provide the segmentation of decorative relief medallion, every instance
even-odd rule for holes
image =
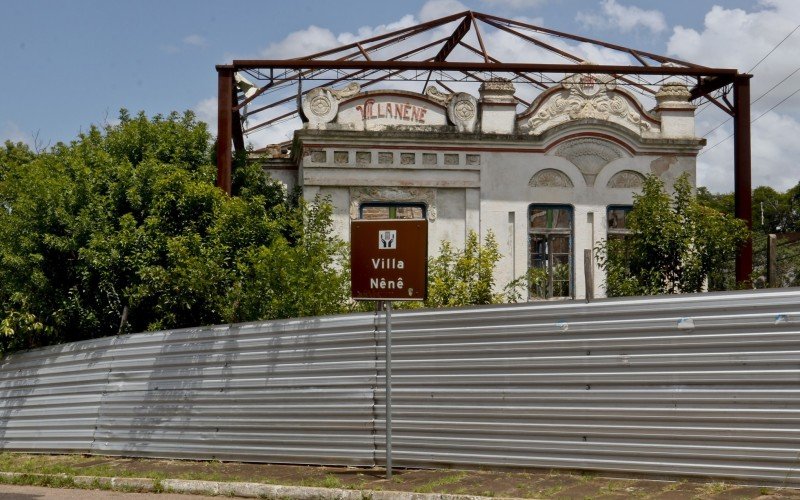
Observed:
[[[471,133],[475,131],[478,117],[477,111],[478,107],[477,99],[470,94],[461,92],[461,93],[454,94],[448,105],[447,114],[450,122],[454,124],[459,132],[466,132]]]
[[[568,176],[561,171],[556,169],[546,168],[535,173],[531,178],[528,186],[535,187],[569,188],[574,187],[574,185]]]
[[[622,170],[611,177],[607,184],[607,188],[618,188],[631,189],[642,188],[645,180],[644,176],[638,172],[630,170]]]
[[[457,154],[444,154],[444,164],[447,165],[458,165],[459,163],[459,155]]]
[[[334,119],[338,110],[338,101],[329,89],[323,88],[315,88],[308,92],[301,102],[302,114],[309,124],[316,125],[327,123]]]
[[[475,107],[469,100],[458,101],[454,108],[454,114],[457,119],[462,120],[468,120],[472,118],[475,114]]]
[[[362,203],[369,202],[423,203],[426,205],[427,219],[432,222],[436,220],[437,215],[436,198],[436,190],[431,188],[407,188],[385,187],[350,187],[350,213],[351,219],[359,219],[359,208]]]
[[[616,122],[638,133],[650,130],[652,127],[643,111],[637,108],[621,91],[617,90],[613,78],[596,75],[577,74],[567,77],[561,84],[563,90],[550,95],[538,106],[537,110],[523,125],[523,129],[532,134],[538,134],[551,127],[570,120],[585,119],[596,119]]]
[[[564,158],[569,161],[580,170],[588,186],[593,186],[597,175],[607,164],[615,160],[623,157],[623,151],[618,147],[609,141],[589,137],[585,137],[568,141],[559,146],[555,151],[554,155]]]
[[[356,94],[360,91],[360,84],[352,82],[342,89],[336,89],[324,87],[315,88],[309,91],[303,98],[300,105],[304,119],[311,125],[317,125],[332,122],[338,112],[339,101]]]
[[[416,163],[416,154],[414,153],[401,153],[401,164],[404,165],[412,165]]]
[[[323,116],[329,113],[331,109],[331,100],[324,96],[318,95],[311,100],[310,104],[310,108],[312,113],[317,116]]]

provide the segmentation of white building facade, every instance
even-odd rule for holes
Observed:
[[[295,158],[289,167],[266,169],[288,185],[302,186],[304,198],[328,197],[334,206],[334,230],[347,242],[352,218],[425,217],[429,222],[429,254],[434,255],[444,240],[461,247],[472,230],[484,239],[491,231],[498,243],[502,256],[495,273],[498,288],[530,271],[538,284],[532,288],[530,299],[585,298],[586,292],[584,252],[616,232],[624,232],[625,216],[647,173],[659,176],[669,189],[683,172],[695,181],[696,157],[705,140],[694,136],[694,109],[685,84],[667,81],[658,92],[654,109],[647,111],[632,93],[616,85],[610,76],[576,74],[542,93],[520,114],[513,84],[502,79],[482,83],[478,97],[465,93],[447,93],[429,86],[424,94],[392,90],[363,92],[356,83],[342,89],[320,88],[309,92],[302,101],[304,128],[295,132]],[[594,297],[604,296],[602,274],[594,263]]]

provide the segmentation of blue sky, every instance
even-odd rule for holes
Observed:
[[[383,24],[417,22],[468,9],[510,17],[522,17],[545,26],[718,67],[735,67],[745,72],[800,23],[800,3],[796,0],[671,1],[617,0],[417,0],[385,2],[353,0],[326,1],[159,1],[115,2],[87,1],[4,2],[4,26],[0,33],[5,76],[0,83],[0,140],[9,139],[41,147],[74,139],[79,131],[115,118],[122,107],[151,114],[194,109],[202,119],[214,121],[216,80],[214,65],[239,58],[277,57],[289,50],[315,49],[319,45],[373,31]],[[800,181],[800,170],[795,163],[800,154],[800,94],[789,98],[753,125],[754,185],[767,184],[784,190]],[[753,95],[754,99],[799,67],[800,29],[754,70]],[[732,190],[731,139],[699,156],[698,181],[718,191]],[[800,88],[800,71],[753,104],[754,119]],[[709,147],[723,140],[730,132],[730,122],[714,130],[726,117],[713,109],[698,115],[698,134],[708,133]]]

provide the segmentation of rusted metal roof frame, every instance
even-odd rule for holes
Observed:
[[[231,140],[238,149],[243,145],[243,129],[232,122],[277,105],[271,103],[245,114],[242,110],[245,106],[268,91],[298,84],[304,76],[323,74],[332,71],[356,70],[350,74],[329,79],[339,82],[357,78],[369,80],[368,84],[407,72],[418,72],[412,79],[429,83],[432,72],[459,72],[479,82],[474,73],[513,74],[541,87],[546,85],[527,73],[551,74],[590,73],[610,75],[624,83],[652,93],[646,85],[637,83],[624,76],[673,76],[696,79],[696,84],[690,91],[692,100],[704,98],[732,115],[734,123],[734,173],[736,216],[752,227],[752,219],[749,80],[751,76],[730,68],[712,68],[599,40],[550,29],[520,21],[472,11],[466,11],[416,25],[393,31],[300,58],[277,60],[235,60],[229,65],[218,65],[219,89],[218,146],[218,186],[230,194],[231,154]],[[486,50],[477,22],[483,21],[487,26],[502,30],[570,61],[562,64],[542,63],[504,63],[490,56]],[[439,40],[443,44],[436,56],[421,60],[405,60],[403,54],[384,61],[375,57],[375,51],[460,20],[451,35]],[[634,58],[640,65],[608,65],[587,63],[581,58],[521,31],[526,31],[577,42],[590,44],[621,52]],[[236,71],[270,70],[270,80],[253,95],[239,102],[233,80]],[[463,45],[477,53],[463,42],[464,37],[474,26],[483,62],[446,61],[456,46]],[[736,274],[738,283],[747,282],[752,272],[752,242],[748,241],[737,256]],[[734,103],[722,103],[710,94],[722,88],[733,90]],[[295,113],[288,113],[249,128],[248,131],[259,129]],[[275,69],[284,70],[284,77],[273,78]],[[414,54],[423,51],[420,47],[405,54]],[[425,49],[437,44],[428,42]],[[284,103],[292,100],[285,98],[278,102]],[[339,55],[338,59],[327,59]]]

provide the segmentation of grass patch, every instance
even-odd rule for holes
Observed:
[[[23,474],[15,476],[4,476],[0,477],[0,483],[4,484],[30,486],[40,486],[56,488],[77,488],[78,486],[72,477],[68,476],[41,476],[33,474]]]
[[[414,492],[421,493],[430,493],[435,491],[441,487],[457,483],[466,477],[467,477],[468,473],[463,471],[457,473],[448,475],[431,481],[414,489]]]
[[[334,488],[338,489],[342,488],[342,483],[340,479],[336,476],[332,474],[326,474],[324,478],[320,479],[316,478],[312,478],[301,481],[301,486],[313,487]]]
[[[552,497],[558,494],[564,489],[564,485],[557,485],[537,491],[537,495],[548,497]]]
[[[697,489],[697,491],[700,494],[694,498],[704,498],[712,495],[721,494],[732,486],[723,482],[712,482],[710,483],[706,483]]]

